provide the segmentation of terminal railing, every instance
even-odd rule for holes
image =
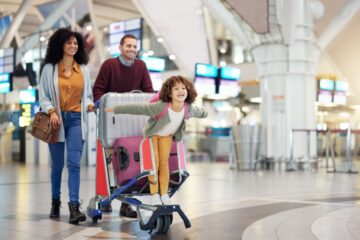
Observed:
[[[323,134],[325,135],[325,144],[326,166],[327,172],[348,173],[357,173],[359,172],[352,169],[353,165],[353,158],[351,148],[351,140],[352,134],[360,134],[360,130],[351,130],[349,127],[347,130],[337,129],[320,130],[314,129],[292,129],[290,132],[290,158],[288,167],[287,171],[293,171],[297,170],[297,163],[294,157],[294,146],[295,142],[294,137],[295,133],[299,133],[301,132],[306,133],[307,139],[307,155],[305,159],[308,161],[302,161],[309,164],[309,167],[313,161],[314,162],[317,162],[317,158],[315,161],[310,160],[315,158],[311,156],[311,142],[310,138],[312,133]],[[331,136],[333,133],[337,134],[341,133],[346,135],[345,150],[345,154],[346,166],[345,170],[338,170],[336,166],[334,145]],[[329,154],[331,154],[332,167],[330,170],[329,161]]]

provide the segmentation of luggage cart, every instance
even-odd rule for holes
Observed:
[[[97,140],[96,175],[96,195],[89,202],[87,209],[87,214],[95,224],[102,219],[102,214],[101,207],[109,204],[115,199],[119,200],[135,207],[138,215],[140,228],[151,233],[166,233],[173,221],[173,213],[178,213],[183,221],[186,228],[191,228],[191,223],[179,205],[150,205],[143,203],[139,200],[139,196],[149,195],[149,187],[148,176],[154,175],[157,182],[156,167],[151,138],[142,138],[143,127],[149,117],[124,114],[115,115],[112,113],[105,113],[103,109],[120,103],[132,103],[147,102],[152,96],[152,94],[142,93],[107,93],[100,99],[98,119],[99,139]],[[186,164],[184,146],[182,142],[173,142],[169,161],[170,173],[169,196],[172,197],[189,176]],[[107,165],[110,161],[113,167],[116,185],[110,183],[109,171]],[[104,148],[112,148],[112,154],[106,159]],[[145,218],[142,210],[150,211],[151,215],[149,219]]]

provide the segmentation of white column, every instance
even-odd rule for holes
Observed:
[[[277,44],[265,43],[253,48],[253,55],[258,69],[260,81],[260,88],[262,100],[261,107],[261,117],[263,133],[262,138],[262,153],[267,157],[281,158],[290,156],[290,133],[291,129],[315,129],[316,125],[315,105],[316,97],[316,85],[315,78],[317,62],[321,51],[317,48],[313,27],[313,21],[311,13],[308,11],[311,0],[286,0],[280,7],[278,19],[286,19],[286,21],[282,21],[282,33],[284,42]],[[294,134],[295,147],[294,156],[307,156],[307,141],[306,134]],[[313,134],[311,141],[311,153],[315,154],[315,139]]]

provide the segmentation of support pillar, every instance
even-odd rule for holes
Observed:
[[[313,26],[314,19],[309,11],[311,0],[289,0],[278,6],[278,19],[288,19],[282,22],[282,34],[284,41],[280,43],[264,43],[253,48],[252,52],[258,69],[260,81],[260,92],[262,100],[261,106],[262,140],[262,152],[265,157],[279,159],[290,157],[290,135],[291,129],[316,129],[316,83],[315,79],[317,63],[321,52],[317,46]],[[294,157],[307,156],[307,137],[305,133],[296,133],[294,136]],[[315,134],[310,137],[310,154],[314,155],[316,150]]]

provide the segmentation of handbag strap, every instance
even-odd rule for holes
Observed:
[[[61,114],[58,113],[58,100],[55,87],[55,82],[54,84],[55,78],[55,65],[53,65],[53,76],[52,74],[53,78],[52,81],[53,85],[52,83],[53,89],[53,94],[55,101],[55,110],[57,113],[60,119],[61,119]]]

